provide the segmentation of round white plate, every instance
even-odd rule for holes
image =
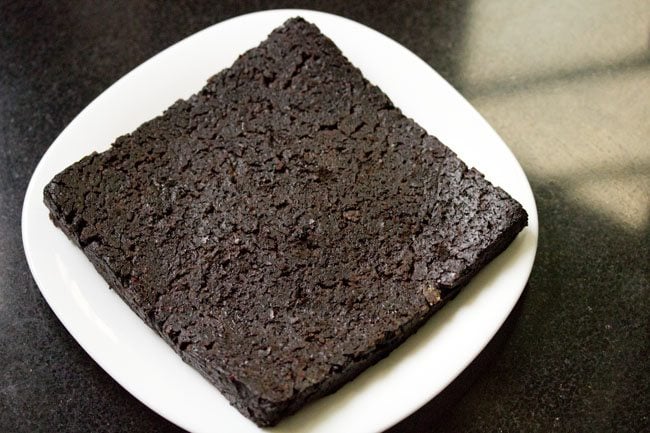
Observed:
[[[245,15],[216,24],[181,41],[134,69],[99,96],[72,121],[46,152],[35,171],[26,194],[22,218],[23,241],[28,263],[42,294],[66,328],[95,361],[135,397],[172,422],[192,432],[236,431],[249,433],[260,429],[237,412],[215,388],[187,365],[113,293],[82,253],[52,224],[42,200],[42,190],[55,174],[90,152],[106,150],[118,135],[130,132],[145,121],[157,115],[179,98],[186,98],[201,88],[209,76],[228,66],[245,50],[254,47],[288,18],[299,15],[316,24],[371,81],[381,87],[398,107],[459,154],[469,165],[473,165],[523,204],[529,215],[529,225],[510,246],[417,333],[385,359],[334,394],[313,403],[271,430],[281,432],[366,432],[382,430],[406,417],[440,392],[478,355],[503,323],[523,291],[534,261],[538,232],[537,212],[530,186],[518,162],[498,135],[461,95],[423,61],[393,40],[361,24],[334,15],[304,10],[275,10]]]

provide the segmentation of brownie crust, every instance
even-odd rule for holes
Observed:
[[[239,411],[261,426],[273,425],[310,401],[334,391],[386,355],[409,336],[508,245],[528,222],[525,210],[503,190],[490,184],[477,170],[468,168],[453,152],[400,112],[380,89],[370,83],[315,26],[297,17],[277,29],[259,46],[241,55],[234,65],[210,78],[206,86],[187,100],[179,100],[162,114],[117,140],[107,152],[91,154],[58,174],[44,189],[44,199],[54,223],[82,250],[114,291],[189,364],[211,381]]]

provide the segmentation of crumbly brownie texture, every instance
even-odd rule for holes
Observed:
[[[277,29],[261,45],[241,55],[232,67],[213,76],[199,93],[170,107],[165,113],[117,140],[109,151],[86,157],[57,175],[43,191],[54,221],[82,250],[115,291],[190,364],[216,385],[237,409],[261,426],[272,425],[313,399],[332,392],[392,351],[489,261],[507,247],[528,220],[521,205],[458,159],[454,153],[400,112],[382,92],[368,81],[315,26],[296,17]]]

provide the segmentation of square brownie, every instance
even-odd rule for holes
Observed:
[[[43,196],[53,221],[79,246],[114,291],[189,364],[211,381],[242,413],[261,426],[272,425],[310,401],[334,391],[386,355],[410,335],[515,238],[528,221],[522,206],[474,169],[469,169],[453,152],[400,112],[380,89],[370,83],[315,26],[297,17],[272,32],[266,41],[240,56],[232,66],[210,78],[206,86],[187,100],[178,100],[160,116],[143,124],[132,133],[118,138],[107,152],[91,154],[58,174],[46,187]]]

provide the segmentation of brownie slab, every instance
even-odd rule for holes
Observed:
[[[490,184],[477,170],[468,168],[453,152],[400,112],[380,89],[370,83],[314,25],[295,17],[271,33],[267,40],[244,54],[229,68],[210,78],[206,86],[188,100],[179,100],[158,117],[148,121],[132,133],[118,138],[107,152],[91,154],[58,174],[46,187],[43,195],[53,221],[79,246],[114,291],[189,364],[211,381],[239,411],[261,426],[272,425],[310,401],[335,390],[386,355],[410,335],[516,237],[527,222],[526,211],[504,191]]]

